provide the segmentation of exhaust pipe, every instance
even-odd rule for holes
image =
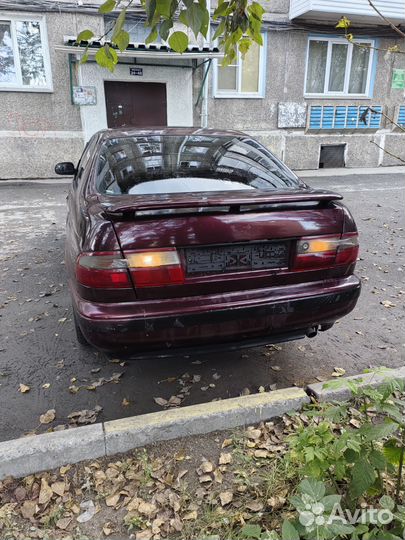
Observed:
[[[306,336],[309,338],[313,338],[317,335],[318,331],[318,326],[313,326],[315,327],[308,328],[306,331]]]

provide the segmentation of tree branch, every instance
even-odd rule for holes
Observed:
[[[382,150],[387,154],[392,157],[400,161],[405,164],[405,160],[399,157],[394,154],[393,154],[384,148],[382,147],[374,141],[372,140],[369,141],[374,144],[378,147],[378,148]]]
[[[399,35],[404,39],[405,39],[405,33],[403,32],[396,26],[387,18],[383,15],[379,9],[375,6],[372,0],[368,0],[368,2],[371,7],[380,17],[382,19]]]

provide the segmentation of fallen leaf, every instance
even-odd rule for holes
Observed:
[[[200,468],[200,470],[204,473],[209,473],[213,471],[214,470],[214,466],[213,465],[210,461],[204,460],[201,465]]]
[[[109,507],[115,507],[117,504],[120,498],[120,494],[115,494],[108,496],[105,500],[105,504]]]
[[[153,537],[153,533],[150,529],[146,529],[142,531],[138,531],[135,535],[135,540],[149,540]]]
[[[280,366],[276,365],[272,366],[271,365],[271,369],[274,371],[281,371],[281,370]]]
[[[43,424],[48,424],[52,422],[55,418],[56,417],[56,413],[55,409],[50,409],[40,416],[40,423]]]
[[[221,502],[221,506],[224,506],[232,502],[233,498],[233,492],[229,491],[224,491],[219,494],[220,502]]]
[[[250,501],[245,504],[245,507],[253,512],[259,512],[264,509],[264,505],[262,502],[258,501]]]
[[[212,479],[210,475],[209,474],[205,474],[205,475],[200,476],[199,481],[201,483],[205,483],[212,482]]]
[[[56,482],[52,484],[51,483],[51,488],[54,493],[62,497],[64,495],[65,489],[66,487],[65,482]]]
[[[232,439],[225,439],[222,444],[222,448],[225,448],[232,445],[233,442]]]
[[[128,399],[124,397],[121,404],[124,407],[128,407],[130,405],[130,401]]]
[[[187,513],[183,516],[183,520],[196,520],[198,515],[196,510],[194,510],[192,511]]]
[[[261,430],[259,429],[248,429],[246,432],[247,437],[250,439],[255,440],[260,438],[261,434]]]
[[[270,455],[269,454],[267,450],[259,449],[258,449],[254,451],[254,457],[259,458],[266,458]]]
[[[19,392],[22,393],[26,393],[30,391],[30,386],[20,383],[19,388]]]
[[[40,505],[41,504],[42,504],[46,505],[51,499],[53,495],[53,491],[47,482],[46,479],[42,478],[41,480],[41,484],[38,501]]]
[[[108,522],[103,525],[102,529],[105,536],[109,536],[113,531],[113,530],[112,526],[110,522]]]
[[[385,300],[380,302],[383,306],[387,308],[391,308],[396,307],[396,304],[392,302],[389,300]]]
[[[343,376],[346,372],[347,371],[343,368],[336,367],[335,366],[334,371],[332,374],[333,377],[339,377]]]
[[[72,520],[72,517],[66,517],[68,518],[63,518],[59,519],[56,523],[56,527],[62,530],[64,530],[68,527]]]
[[[228,464],[232,462],[232,454],[230,453],[221,453],[219,459],[219,465],[224,465]]]
[[[277,496],[271,497],[267,500],[267,504],[272,508],[275,510],[277,510],[284,506],[285,502],[286,502],[286,498],[281,496],[275,495]]]
[[[222,484],[223,478],[222,472],[218,469],[213,472],[214,479],[216,483]]]
[[[42,386],[43,389],[48,389],[50,387],[50,383],[44,383]]]
[[[19,502],[23,501],[26,497],[27,496],[27,492],[25,488],[22,486],[18,486],[14,491],[14,495],[15,499]]]
[[[168,402],[166,399],[159,397],[155,397],[153,398],[155,402],[156,403],[161,406],[165,406],[169,403]]]
[[[102,406],[97,405],[91,410],[87,410],[87,409],[70,413],[68,416],[70,424],[77,425],[83,425],[94,423],[96,422],[98,414],[102,411]]]
[[[157,507],[154,504],[143,501],[142,501],[139,506],[138,508],[138,512],[149,517],[157,511]]]
[[[22,505],[21,510],[21,514],[24,519],[31,519],[35,515],[37,506],[36,501],[28,500],[26,500]]]

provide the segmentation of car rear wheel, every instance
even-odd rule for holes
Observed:
[[[81,345],[89,346],[89,344],[82,332],[79,326],[76,315],[74,310],[73,308],[73,313],[74,323],[77,340]]]

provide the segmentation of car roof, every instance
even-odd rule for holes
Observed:
[[[128,137],[161,135],[184,136],[189,136],[193,135],[198,136],[215,136],[219,137],[234,136],[247,136],[244,133],[232,130],[222,130],[191,127],[156,127],[154,128],[130,128],[106,129],[100,131],[101,139],[103,141],[116,138]]]

